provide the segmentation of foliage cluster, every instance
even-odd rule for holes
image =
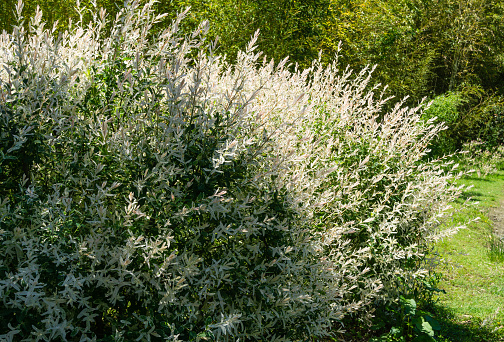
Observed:
[[[372,338],[369,342],[404,342],[408,341],[419,342],[435,342],[435,331],[439,331],[441,327],[437,321],[429,314],[418,309],[416,299],[400,296],[399,302],[397,308],[388,308],[389,315],[384,317],[390,320],[386,322],[382,321],[376,328],[380,328],[392,322],[397,325],[393,326],[390,331],[378,337]]]
[[[480,146],[485,145],[482,141],[472,141],[463,145],[463,152],[457,155],[457,160],[461,166],[461,168],[469,173],[475,172],[478,178],[483,178],[490,174],[496,173],[502,164],[504,159],[504,146],[499,146],[492,150],[484,149]]]
[[[192,34],[184,37],[178,30],[186,13],[180,14],[167,29],[157,32],[155,26],[161,19],[152,0],[144,5],[134,2],[122,10],[110,26],[105,11],[96,11],[90,23],[78,21],[57,37],[44,24],[39,10],[26,26],[22,22],[0,36],[0,298],[0,338],[7,341],[30,339],[38,341],[149,340],[285,341],[331,334],[342,318],[350,314],[364,315],[375,300],[394,301],[402,291],[402,279],[421,279],[428,272],[420,265],[430,242],[452,232],[438,229],[450,202],[461,192],[453,183],[455,166],[444,159],[423,163],[428,144],[444,127],[422,119],[421,107],[409,108],[399,102],[383,115],[387,100],[370,85],[372,68],[353,74],[350,69],[340,70],[336,61],[324,67],[319,59],[304,71],[290,70],[286,59],[277,64],[264,60],[256,50],[257,34],[232,65],[215,55],[215,44],[208,41],[209,23],[203,22]],[[22,2],[17,5],[17,16],[22,17]]]
[[[504,3],[500,1],[471,0],[462,2],[454,0],[427,1],[421,0],[403,0],[395,1],[351,1],[351,6],[342,6],[335,16],[346,24],[333,39],[342,40],[345,44],[344,62],[351,65],[378,64],[376,80],[388,86],[392,94],[399,97],[410,96],[410,106],[425,96],[437,103],[450,101],[450,116],[447,122],[448,130],[433,143],[433,152],[440,155],[462,148],[463,143],[478,139],[489,142],[492,147],[502,142],[502,107],[504,64],[503,28]],[[341,27],[340,21],[336,21],[334,25]]]
[[[361,69],[366,65],[379,64],[372,82],[388,85],[389,93],[399,98],[409,96],[408,105],[415,106],[424,97],[441,102],[457,93],[463,102],[457,108],[459,118],[448,125],[448,141],[441,139],[434,142],[433,150],[439,154],[448,153],[461,148],[463,143],[477,139],[488,140],[492,146],[502,142],[503,131],[504,61],[504,2],[500,0],[489,1],[485,0],[439,0],[435,1],[421,0],[254,0],[173,0],[157,2],[154,7],[156,14],[168,13],[171,18],[186,7],[191,6],[189,18],[182,23],[182,31],[190,35],[204,19],[213,23],[208,33],[209,40],[219,37],[221,41],[218,53],[227,56],[230,61],[236,61],[238,51],[245,49],[251,35],[258,29],[262,30],[257,45],[266,55],[278,61],[288,56],[303,68],[308,67],[321,50],[323,63],[329,64],[336,53],[340,55],[341,62],[355,70]],[[77,21],[81,18],[90,21],[93,13],[102,6],[114,19],[123,4],[123,0],[54,0],[50,1],[26,0],[26,9],[23,13],[30,18],[39,4],[47,15],[50,26],[57,21],[56,32],[63,32],[70,20]],[[14,12],[16,0],[4,0],[1,4],[0,29],[10,30],[15,21]],[[160,32],[166,25],[162,23],[154,27],[153,32]],[[73,9],[77,3],[86,10],[81,13]],[[338,44],[341,40],[344,50],[339,53]]]

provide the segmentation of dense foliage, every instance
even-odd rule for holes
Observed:
[[[399,99],[409,95],[408,105],[416,106],[423,97],[441,101],[452,93],[463,100],[454,105],[458,119],[448,124],[449,129],[434,145],[434,150],[446,153],[461,147],[464,142],[482,138],[489,148],[503,143],[504,49],[504,2],[481,0],[460,1],[456,0],[314,0],[260,0],[173,0],[159,2],[154,6],[156,13],[168,13],[170,18],[174,18],[178,12],[190,6],[192,10],[180,29],[189,34],[204,20],[210,20],[209,39],[220,38],[218,54],[227,55],[230,61],[236,60],[237,52],[245,48],[251,35],[258,29],[262,30],[257,45],[266,55],[278,61],[287,56],[302,67],[309,67],[321,50],[323,63],[329,63],[337,52],[339,41],[343,42],[343,49],[339,54],[342,65],[349,65],[353,69],[361,69],[367,65],[378,64],[372,83],[388,85],[389,93]],[[123,0],[83,0],[78,3],[87,10],[79,12],[75,9],[76,0],[56,0],[48,1],[26,0],[23,14],[30,18],[35,12],[36,6],[40,5],[50,26],[57,20],[56,33],[66,29],[70,19],[76,22],[80,17],[90,21],[93,12],[103,6],[113,19],[123,5]],[[9,31],[15,23],[14,8],[17,0],[4,0],[0,5],[0,28]],[[152,30],[161,31],[167,24],[161,23]]]
[[[42,12],[0,36],[0,299],[0,338],[9,341],[24,339],[86,341],[176,340],[287,341],[332,334],[346,315],[365,315],[376,300],[391,302],[410,291],[408,285],[426,275],[421,263],[431,241],[451,232],[437,230],[450,202],[458,195],[449,161],[422,162],[430,142],[444,127],[422,117],[422,105],[410,109],[400,102],[392,106],[371,83],[371,69],[364,68],[359,73],[317,60],[304,70],[264,59],[256,50],[257,34],[231,65],[214,53],[216,46],[208,40],[209,26],[205,21],[190,35],[180,34],[184,12],[166,29],[159,31],[160,17],[152,1],[141,7],[136,1],[121,11],[111,25],[104,11],[95,11],[90,22],[78,22],[57,37],[43,25]],[[23,14],[21,4],[17,5],[17,16]]]

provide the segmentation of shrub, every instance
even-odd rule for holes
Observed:
[[[438,156],[466,148],[465,145],[475,140],[482,140],[484,143],[484,149],[489,150],[495,149],[504,143],[503,134],[504,121],[502,113],[503,104],[500,96],[489,92],[485,93],[481,87],[470,85],[465,85],[460,91],[447,93],[434,98],[431,104],[425,111],[423,115],[424,119],[429,119],[436,118],[438,123],[444,123],[447,127],[446,131],[441,132],[437,138],[432,141],[431,147],[432,151],[430,155]]]
[[[461,92],[448,92],[448,93],[438,96],[432,101],[429,107],[425,110],[424,119],[434,119],[439,123],[444,123],[449,129],[440,133],[438,137],[432,141],[432,155],[442,155],[446,153],[453,153],[461,146],[457,146],[460,142],[457,136],[456,128],[461,120],[461,106],[468,101]]]
[[[481,141],[472,141],[463,145],[463,151],[459,154],[457,159],[460,164],[462,169],[468,174],[475,172],[478,178],[483,177],[483,178],[490,174],[496,173],[499,169],[499,166],[504,159],[504,146],[498,146],[490,150],[485,148],[486,144]]]
[[[503,99],[495,96],[489,98],[483,105],[481,111],[481,120],[478,132],[479,133],[478,138],[484,141],[487,149],[495,149],[504,146],[504,106]]]
[[[231,66],[213,53],[215,45],[204,41],[209,23],[204,23],[189,37],[180,37],[176,32],[184,12],[167,29],[152,38],[148,30],[163,17],[152,15],[153,1],[141,8],[136,1],[128,5],[115,20],[111,34],[105,36],[106,14],[102,11],[88,24],[80,23],[56,39],[43,25],[40,11],[31,19],[29,32],[24,32],[22,23],[0,37],[1,130],[0,249],[0,337],[6,340],[197,340],[254,340],[285,341],[325,335],[347,314],[365,314],[369,305],[379,298],[390,301],[398,297],[397,279],[421,277],[425,272],[419,265],[430,241],[450,232],[436,230],[449,201],[460,193],[443,161],[421,163],[428,143],[443,128],[420,120],[420,108],[406,109],[400,103],[379,122],[377,116],[387,99],[375,96],[368,86],[372,70],[366,69],[353,77],[351,70],[339,71],[336,62],[324,69],[316,60],[311,69],[288,72],[287,59],[277,64],[261,60],[254,46],[257,36]]]

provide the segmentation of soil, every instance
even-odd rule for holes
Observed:
[[[504,199],[500,201],[500,205],[497,207],[492,208],[489,213],[489,218],[493,221],[494,225],[494,233],[495,233],[497,237],[502,238],[504,237]]]

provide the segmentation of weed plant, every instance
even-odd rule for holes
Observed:
[[[490,238],[489,245],[489,250],[490,258],[493,262],[494,261],[504,262],[504,237],[500,236],[495,236],[493,233]]]
[[[504,145],[499,145],[495,147],[488,149],[483,141],[479,140],[469,142],[463,145],[463,149],[461,153],[457,154],[457,160],[460,165],[460,169],[464,170],[469,174],[475,172],[475,176],[478,178],[485,178],[487,175],[495,173],[499,170],[501,164],[504,159]]]
[[[104,10],[96,13],[91,23],[78,22],[56,38],[44,25],[40,11],[29,21],[29,31],[23,31],[22,3],[17,4],[18,26],[0,36],[0,317],[0,339],[7,341],[29,340],[38,341],[199,341],[290,341],[330,335],[342,327],[339,323],[347,315],[366,316],[375,301],[395,302],[400,296],[403,279],[421,279],[428,273],[421,265],[430,243],[457,229],[439,231],[439,224],[461,189],[453,185],[455,167],[444,159],[422,163],[429,143],[444,127],[421,119],[421,108],[405,108],[400,101],[389,113],[376,120],[387,100],[368,87],[372,70],[339,70],[337,62],[323,68],[317,60],[310,69],[289,72],[287,59],[277,63],[263,59],[255,49],[257,33],[232,66],[215,54],[215,43],[205,41],[208,25],[205,21],[191,36],[181,37],[177,30],[186,13],[181,13],[166,30],[154,35],[149,30],[164,16],[153,16],[153,1],[143,6],[131,1],[114,20],[110,34],[105,32],[108,18]]]

